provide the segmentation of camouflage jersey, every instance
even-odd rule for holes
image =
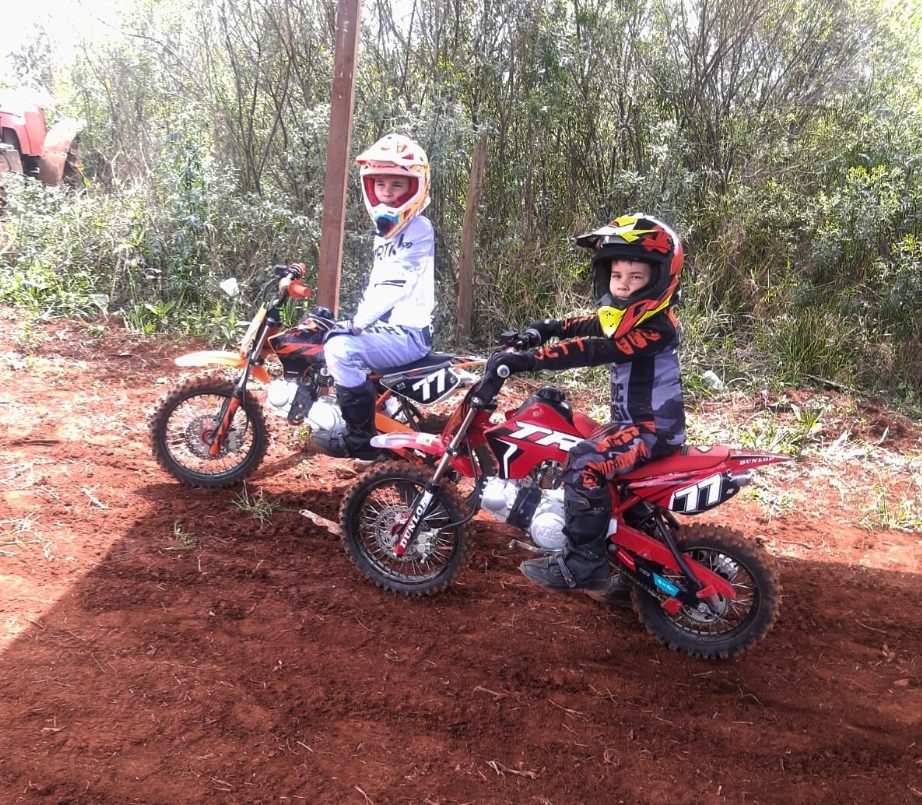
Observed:
[[[535,350],[535,371],[549,370],[553,371],[610,364],[611,392],[611,422],[625,428],[635,425],[646,437],[653,455],[669,452],[685,441],[685,417],[678,354],[681,337],[679,322],[668,307],[618,339],[605,336],[597,316],[590,315],[570,318],[558,322],[556,335],[561,341]]]

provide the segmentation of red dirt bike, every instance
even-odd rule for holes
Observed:
[[[150,439],[153,453],[160,466],[182,484],[200,487],[227,487],[246,479],[258,468],[268,449],[269,433],[262,406],[248,386],[253,379],[267,386],[266,405],[269,411],[286,418],[291,425],[335,431],[345,426],[332,393],[333,382],[324,363],[323,346],[325,336],[335,325],[331,311],[316,307],[295,327],[282,329],[279,307],[290,297],[309,298],[312,290],[297,280],[279,296],[278,283],[281,265],[259,293],[262,301],[241,341],[238,351],[199,351],[181,356],[174,361],[181,367],[206,366],[230,367],[238,370],[235,380],[219,375],[191,378],[164,394],[150,417]],[[370,376],[377,391],[375,423],[378,432],[441,430],[445,418],[426,418],[417,406],[430,407],[477,380],[463,369],[483,361],[433,352],[414,362]],[[423,462],[424,454],[397,447],[387,449],[395,458]],[[265,367],[266,360],[274,356],[281,364],[283,376],[273,379]]]
[[[543,386],[497,424],[490,421],[504,377],[487,377],[469,390],[439,436],[399,433],[379,435],[373,443],[381,447],[426,451],[439,462],[434,470],[391,462],[370,467],[359,479],[341,504],[341,531],[347,553],[367,578],[382,588],[407,595],[429,595],[445,589],[461,569],[468,542],[467,524],[477,511],[478,496],[470,496],[473,507],[466,505],[449,479],[452,474],[475,479],[481,509],[525,531],[534,544],[515,540],[509,545],[548,555],[565,547],[562,473],[570,448],[599,429],[599,423],[572,409],[558,387]],[[726,448],[687,446],[621,476],[611,484],[612,512],[608,536],[608,555],[613,574],[629,584],[632,606],[647,629],[667,647],[703,658],[725,658],[745,651],[765,636],[777,618],[782,590],[768,553],[727,526],[680,525],[672,513],[697,514],[728,501],[748,482],[752,468],[789,460],[787,456]],[[514,349],[532,345],[535,335],[506,333],[501,341]]]

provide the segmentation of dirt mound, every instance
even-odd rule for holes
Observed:
[[[709,516],[763,542],[779,561],[785,593],[780,622],[763,643],[741,658],[717,664],[692,660],[659,647],[628,610],[607,609],[583,595],[555,596],[534,590],[516,571],[522,555],[508,548],[511,528],[475,520],[471,564],[449,592],[432,600],[400,600],[365,583],[335,540],[296,513],[304,505],[332,519],[356,470],[347,462],[294,454],[282,438],[246,489],[214,492],[181,488],[159,470],[147,447],[146,412],[179,373],[170,360],[182,347],[164,340],[137,340],[123,330],[61,322],[24,331],[7,313],[0,342],[0,574],[3,618],[0,645],[0,802],[131,803],[401,803],[922,802],[921,616],[913,603],[922,596],[922,550],[917,521],[922,428],[879,408],[828,397],[804,459],[773,472]],[[735,413],[713,400],[691,413],[703,430],[735,416],[746,419],[780,401],[751,399]],[[800,393],[793,410],[774,413],[796,419],[817,400]]]

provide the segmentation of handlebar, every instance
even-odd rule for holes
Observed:
[[[526,350],[540,346],[543,342],[541,334],[535,328],[529,328],[521,333],[512,330],[503,332],[500,336],[500,343],[506,348],[511,348],[515,350]]]
[[[492,376],[485,373],[480,382],[475,388],[471,398],[474,405],[485,408],[490,407],[505,381],[512,373],[507,365],[499,365]],[[540,333],[532,327],[521,333],[512,330],[501,333],[500,338],[501,349],[493,353],[515,351],[524,351],[541,345],[543,341]]]
[[[290,263],[286,264],[276,264],[272,269],[272,276],[263,286],[259,296],[269,309],[275,308],[285,303],[290,297],[299,298],[308,298],[313,296],[313,291],[301,282],[306,273],[306,266],[302,263]],[[279,289],[279,283],[286,278],[291,278],[284,289]]]

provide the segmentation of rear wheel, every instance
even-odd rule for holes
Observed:
[[[659,599],[639,588],[632,589],[632,600],[640,620],[659,641],[670,648],[693,656],[710,659],[723,658],[742,653],[760,641],[772,627],[778,615],[781,597],[781,587],[770,556],[762,549],[732,529],[720,526],[699,525],[682,528],[675,540],[682,553],[726,579],[734,587],[735,597],[730,599],[719,596],[703,602],[696,608],[685,605],[674,615],[663,608]],[[683,584],[681,575],[673,571],[664,571],[662,575],[677,584]]]
[[[462,522],[468,508],[456,490],[444,481],[433,493],[432,502],[424,515],[416,537],[403,555],[398,556],[395,550],[403,526],[412,515],[415,506],[431,481],[431,471],[400,462],[388,462],[371,469],[362,476],[343,501],[340,512],[345,551],[367,579],[380,587],[408,596],[432,595],[446,588],[462,568],[467,546],[466,528]]]
[[[222,377],[203,377],[187,381],[163,397],[150,418],[150,435],[153,454],[162,468],[184,485],[200,487],[227,487],[246,479],[258,468],[268,448],[267,426],[261,407],[249,391],[234,414],[230,427],[218,450],[213,452],[212,445],[223,406],[233,398],[234,383]]]

